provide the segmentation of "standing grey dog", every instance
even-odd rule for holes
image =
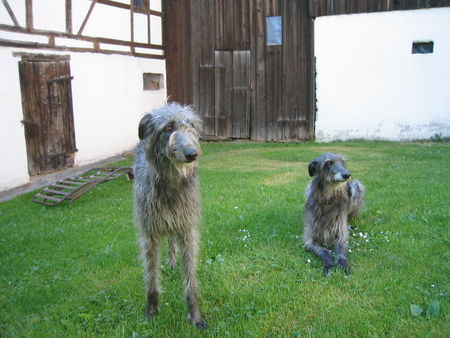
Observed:
[[[188,308],[190,321],[201,329],[206,329],[207,325],[200,312],[198,301],[198,286],[196,271],[199,237],[197,228],[200,218],[200,195],[196,161],[200,154],[199,133],[201,121],[189,107],[171,103],[144,116],[139,125],[139,134],[140,142],[137,147],[134,168],[135,181],[134,186],[134,206],[136,226],[139,232],[139,243],[144,267],[147,298],[146,316],[150,318],[157,313],[160,291],[160,249],[162,236],[169,235],[169,265],[175,266],[176,242],[180,245],[184,270],[185,295]]]
[[[334,249],[336,253],[337,266],[342,268],[345,272],[349,274],[348,257],[348,247],[349,231],[348,220],[359,214],[363,207],[365,190],[364,186],[357,180],[349,181],[351,175],[345,166],[345,160],[343,156],[326,152],[311,162],[308,167],[309,175],[313,177],[312,181],[306,189],[306,201],[304,211],[305,218],[304,237],[305,247],[320,257],[323,263],[323,270],[326,275],[334,265],[329,249]]]

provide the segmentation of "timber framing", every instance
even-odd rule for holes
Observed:
[[[151,16],[162,17],[163,13],[158,11],[152,10],[148,7],[148,2],[144,2],[147,7],[139,7],[132,5],[109,0],[92,0],[88,11],[84,18],[80,27],[76,30],[73,24],[72,9],[72,4],[73,0],[65,0],[65,32],[60,31],[36,29],[34,26],[33,13],[33,0],[23,0],[25,5],[25,25],[21,26],[12,8],[7,0],[1,0],[0,6],[3,6],[10,17],[13,24],[0,24],[0,32],[9,32],[23,34],[24,39],[16,39],[0,38],[0,46],[36,49],[42,49],[62,51],[98,53],[105,54],[114,54],[127,55],[136,57],[156,59],[165,59],[163,44],[154,44],[151,40],[150,28]],[[91,18],[91,14],[96,6],[108,6],[117,8],[128,11],[130,16],[130,36],[129,40],[122,40],[103,37],[91,36],[83,34],[84,28]],[[147,22],[146,28],[147,38],[147,42],[136,42],[134,36],[134,15],[145,15]],[[83,47],[74,47],[69,43],[64,43],[71,40],[85,43]],[[33,40],[33,36],[47,37],[47,42],[42,42],[41,38],[38,43]],[[57,40],[59,37],[66,41]]]

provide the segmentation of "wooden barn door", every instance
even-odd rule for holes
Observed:
[[[72,103],[70,66],[68,58],[37,57],[25,57],[19,63],[19,69],[22,98],[23,114],[24,118],[22,122],[25,129],[29,175],[35,175],[53,172],[73,165],[74,160],[73,156],[76,151]]]
[[[214,108],[215,136],[219,137],[246,138],[250,138],[250,95],[249,91],[250,83],[249,73],[250,69],[250,51],[215,51],[215,103]]]

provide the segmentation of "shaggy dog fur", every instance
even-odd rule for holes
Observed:
[[[145,273],[145,281],[147,297],[146,316],[151,317],[157,313],[160,291],[160,249],[162,236],[169,236],[169,266],[175,266],[176,242],[181,250],[184,272],[185,295],[188,308],[190,321],[199,328],[206,329],[207,325],[200,312],[198,301],[198,286],[196,271],[199,237],[197,226],[199,222],[201,203],[197,170],[197,159],[200,154],[199,135],[201,121],[189,107],[172,103],[144,116],[139,125],[139,134],[140,142],[137,147],[134,168],[134,201],[135,221],[139,236],[139,242]]]
[[[320,257],[323,263],[324,274],[328,274],[329,269],[337,265],[349,274],[348,256],[348,247],[349,231],[348,220],[359,214],[363,207],[365,188],[358,180],[349,181],[351,174],[345,167],[345,159],[341,155],[326,153],[312,161],[308,167],[309,175],[313,177],[312,181],[306,189],[306,201],[304,211],[304,239],[305,247]],[[336,264],[334,263],[329,249],[334,249],[336,254]]]

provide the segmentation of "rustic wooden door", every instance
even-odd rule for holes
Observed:
[[[76,151],[72,102],[70,65],[68,58],[34,57],[25,57],[19,63],[19,71],[21,87],[23,112],[24,118],[22,122],[25,130],[29,175],[35,175],[52,172],[73,166],[74,160],[74,155]]]
[[[250,138],[250,79],[249,75],[250,59],[250,51],[215,51],[215,58],[215,136],[221,137],[244,138]]]

